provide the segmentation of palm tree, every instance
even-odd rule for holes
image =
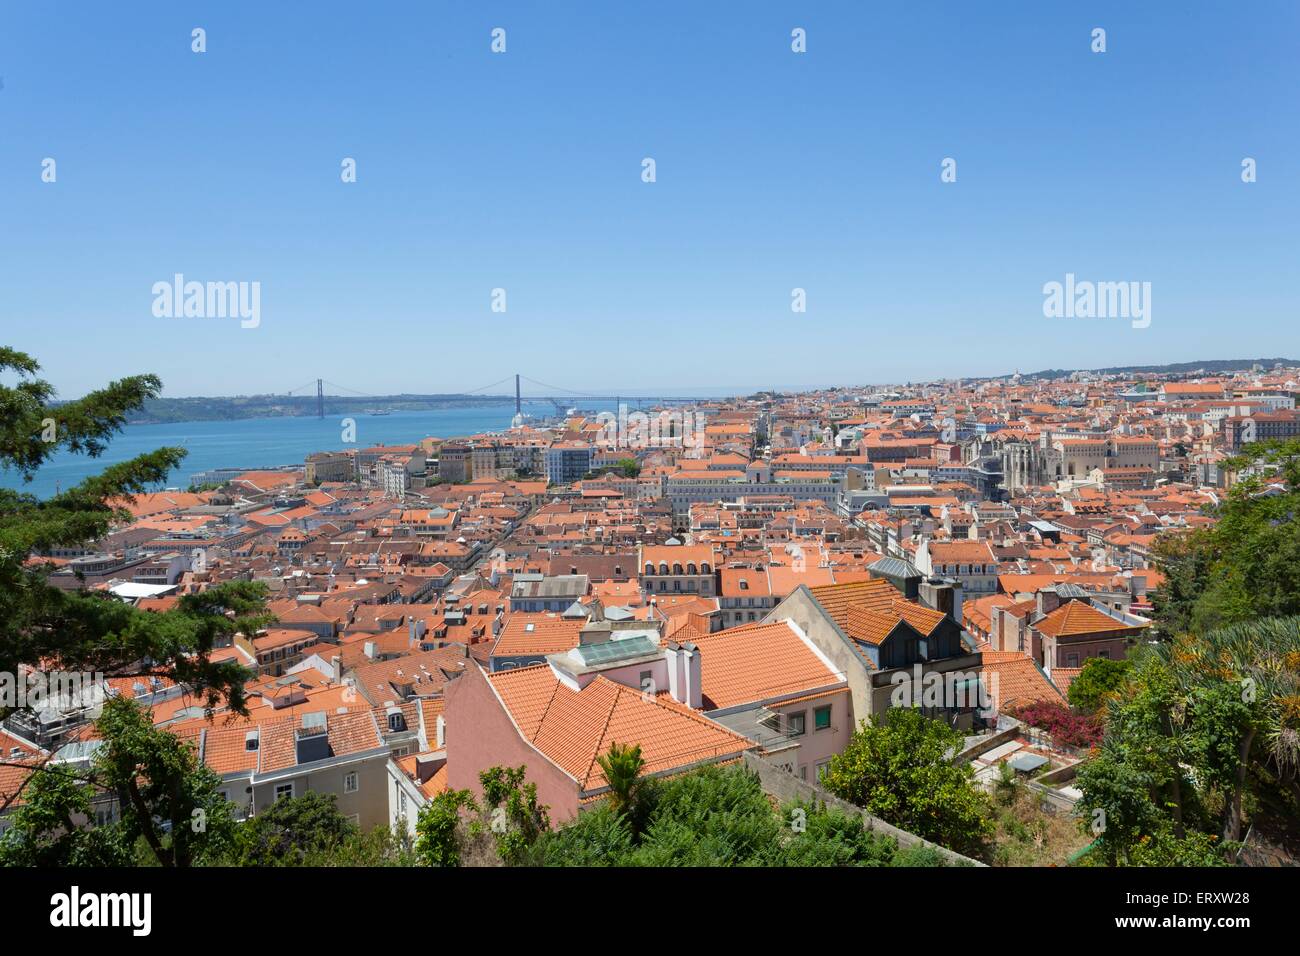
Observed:
[[[641,798],[647,782],[641,775],[645,765],[640,745],[621,745],[614,741],[607,752],[597,757],[597,762],[603,771],[609,790],[609,802],[615,813],[625,817],[635,829]]]
[[[1266,771],[1283,790],[1300,800],[1300,616],[1261,619],[1215,629],[1192,641],[1176,641],[1166,656],[1178,681],[1189,690],[1227,682],[1238,688],[1248,714],[1237,729],[1237,756],[1233,777],[1228,783],[1223,837],[1229,840],[1240,840],[1243,823],[1242,801],[1252,763]]]

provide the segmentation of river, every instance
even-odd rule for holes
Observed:
[[[22,489],[44,499],[100,471],[105,465],[120,462],[164,446],[180,446],[189,450],[186,458],[165,485],[188,489],[191,476],[214,468],[259,468],[302,463],[310,452],[366,447],[377,444],[412,444],[426,437],[448,438],[508,429],[514,414],[513,401],[497,405],[418,411],[395,411],[385,415],[351,414],[356,424],[356,445],[346,445],[342,439],[342,416],[273,418],[129,425],[113,438],[104,455],[97,459],[61,451],[44,465],[30,483],[24,484],[18,474],[0,470],[0,486]],[[554,416],[552,403],[525,403],[525,413],[535,417]]]

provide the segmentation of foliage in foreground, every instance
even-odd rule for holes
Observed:
[[[1252,469],[1260,473],[1242,478],[1232,487],[1221,504],[1212,510],[1216,523],[1188,533],[1166,534],[1156,540],[1152,556],[1166,580],[1153,596],[1158,626],[1164,636],[1207,633],[1211,629],[1273,617],[1300,615],[1300,521],[1300,439],[1249,444],[1240,456],[1221,464],[1225,470]],[[1283,478],[1286,484],[1268,489],[1264,472]]]
[[[228,803],[218,792],[219,778],[211,769],[199,763],[192,747],[178,736],[152,725],[149,713],[125,697],[107,700],[97,726],[104,737],[87,771],[77,771],[71,764],[48,765],[34,772],[13,815],[13,826],[0,842],[0,866],[129,866],[139,862],[171,868],[220,861],[232,851],[235,826]],[[101,825],[82,826],[94,819],[93,800],[99,794],[112,794],[118,802],[119,820]]]
[[[39,554],[100,540],[130,514],[122,507],[132,496],[161,486],[186,455],[184,448],[162,448],[114,465],[45,500],[12,489],[0,489],[0,673],[17,674],[23,666],[115,675],[164,676],[187,685],[210,708],[223,701],[242,714],[247,671],[233,661],[212,662],[209,652],[238,629],[250,634],[265,624],[264,586],[250,581],[227,582],[204,593],[182,597],[176,609],[162,613],[144,612],[103,592],[63,590],[48,583],[51,567],[40,562]],[[62,451],[98,457],[134,411],[161,391],[161,382],[150,374],[121,379],[74,401],[55,402],[53,386],[39,378],[40,364],[24,353],[0,346],[0,372],[14,373],[17,384],[0,386],[0,469],[9,468],[29,481],[51,457]]]
[[[975,785],[972,769],[965,763],[953,764],[949,757],[962,749],[963,735],[941,722],[927,717],[918,709],[895,707],[861,725],[842,754],[833,757],[823,785],[834,794],[865,809],[889,823],[968,856],[985,857],[994,830],[989,800]]]
[[[859,816],[803,803],[792,803],[778,809],[762,790],[757,777],[740,767],[719,768],[713,765],[664,781],[644,782],[637,788],[640,804],[627,803],[626,788],[560,829],[540,828],[529,834],[515,828],[509,811],[496,829],[467,791],[448,791],[430,803],[420,815],[417,849],[421,862],[433,865],[469,865],[494,862],[549,866],[935,866],[945,862],[938,852],[929,848],[901,850],[892,839],[871,833]],[[510,858],[485,856],[475,845],[487,835],[499,842],[511,832],[517,833]],[[633,828],[633,813],[643,814],[643,829]],[[497,794],[503,808],[510,805],[509,795]],[[528,807],[527,793],[516,787],[523,799],[518,805]],[[510,785],[522,780],[522,768],[518,768]],[[495,767],[489,774],[510,772]]]
[[[1090,658],[1085,662],[1078,675],[1070,682],[1068,696],[1071,706],[1086,714],[1096,714],[1109,699],[1117,695],[1132,671],[1131,661],[1102,658]]]
[[[1263,810],[1281,819],[1296,819],[1300,803],[1300,616],[1262,620],[1214,630],[1200,636],[1182,636],[1140,658],[1122,694],[1107,705],[1105,739],[1096,757],[1079,769],[1078,784],[1085,796],[1080,803],[1096,836],[1095,856],[1107,863],[1143,865],[1222,864],[1237,846],[1252,814]]]

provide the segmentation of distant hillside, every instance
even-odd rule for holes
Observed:
[[[1285,366],[1300,366],[1300,361],[1286,358],[1258,358],[1254,359],[1239,359],[1213,360],[1156,365],[1125,366],[1096,369],[1059,369],[1045,370],[1022,376],[1022,379],[1053,379],[1066,377],[1077,371],[1085,371],[1097,374],[1138,375],[1145,374],[1174,375],[1186,375],[1196,373],[1213,374],[1251,369],[1256,364],[1268,369],[1279,363]]]

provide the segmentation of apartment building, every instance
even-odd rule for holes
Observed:
[[[196,749],[198,759],[220,775],[219,793],[236,807],[236,817],[256,816],[279,800],[316,792],[336,795],[338,811],[364,829],[389,823],[388,780],[387,764],[391,756],[373,712],[368,709],[341,713],[318,711],[237,723],[207,722],[180,732]]]
[[[465,444],[444,443],[439,447],[437,473],[440,480],[445,483],[457,483],[469,481],[473,479],[472,446]]]
[[[356,475],[356,465],[353,454],[348,452],[325,452],[308,455],[305,461],[304,480],[310,484],[319,484],[325,482],[340,482],[353,480]]]
[[[716,597],[718,592],[717,575],[718,556],[711,545],[692,546],[667,544],[658,546],[644,545],[639,547],[637,566],[641,572],[641,584],[647,595],[664,594],[692,594],[707,598]]]
[[[718,598],[720,619],[724,628],[738,627],[744,624],[761,621],[777,603],[777,597],[773,592],[767,568],[735,567],[725,567],[719,572],[720,586]]]
[[[593,450],[589,444],[578,442],[557,442],[545,450],[544,457],[545,476],[553,485],[568,485],[580,480],[592,470]]]
[[[564,612],[587,596],[590,590],[590,580],[586,574],[548,575],[533,573],[514,575],[510,599],[510,612],[538,613],[543,612]]]
[[[845,674],[851,694],[851,725],[899,704],[900,696],[910,707],[914,699],[928,714],[965,730],[977,726],[983,720],[979,690],[981,658],[963,643],[961,625],[954,616],[907,599],[889,580],[874,577],[869,580],[814,587],[800,586],[768,614],[764,623],[787,622],[816,645],[837,670]],[[913,697],[922,689],[938,684],[942,691],[936,698]]]
[[[699,714],[689,704],[692,678],[698,687],[699,671],[689,672],[673,684],[678,693],[645,693],[642,686],[670,687],[665,651],[649,638],[639,637],[583,646],[563,655],[552,655],[546,664],[490,673],[475,665],[449,686],[447,697],[447,787],[482,792],[478,774],[491,766],[525,766],[529,784],[536,784],[539,801],[549,806],[552,822],[563,823],[576,816],[581,806],[608,793],[608,784],[596,759],[615,742],[640,744],[646,777],[668,776],[707,763],[733,760],[759,744]],[[458,732],[456,728],[473,728],[472,732]]]
[[[973,597],[992,593],[997,590],[998,561],[987,540],[943,541],[926,538],[916,550],[916,566],[923,574],[953,578],[959,582],[965,595]]]
[[[775,473],[765,461],[748,466],[745,470],[682,470],[668,475],[664,494],[670,500],[675,520],[688,519],[691,504],[720,502],[731,503],[747,498],[762,496],[787,496],[797,501],[819,500],[829,505],[833,503],[837,488],[837,478],[829,472],[801,472]]]

